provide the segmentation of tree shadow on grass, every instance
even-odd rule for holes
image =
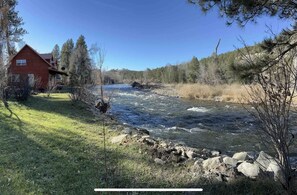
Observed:
[[[1,122],[0,133],[1,152],[0,155],[0,169],[3,174],[0,178],[0,194],[23,194],[27,193],[56,194],[92,194],[95,187],[102,187],[102,175],[103,171],[102,156],[103,152],[102,148],[90,143],[74,134],[68,132],[66,136],[61,134],[57,135],[44,133],[32,132],[28,130],[20,131],[12,125],[2,126]],[[110,154],[113,155],[120,155],[118,154]],[[1,121],[4,119],[0,117]]]
[[[1,120],[0,122],[0,126],[3,128],[9,128],[9,126],[13,124],[17,124],[17,125],[20,131],[22,129],[23,123],[22,121],[16,113],[11,110],[11,108],[8,108],[8,110],[5,106],[6,111],[7,109],[9,113],[9,115],[6,115],[2,113],[0,113],[0,117],[5,118],[6,118],[6,122],[5,120]],[[15,118],[12,117],[14,116]]]
[[[151,187],[151,183],[164,183],[157,179],[153,182],[150,181],[144,182],[134,180],[137,172],[130,172],[130,170],[124,167],[120,167],[121,174],[114,173],[118,167],[118,161],[130,159],[129,160],[136,164],[143,160],[132,156],[124,152],[108,148],[107,152],[108,174],[109,180],[106,186],[106,176],[104,162],[104,152],[102,147],[95,142],[87,139],[79,135],[66,130],[62,130],[56,133],[50,132],[46,132],[30,131],[30,125],[26,124],[21,132],[16,126],[11,123],[5,126],[2,125],[8,122],[0,115],[1,124],[0,131],[0,170],[2,175],[0,178],[0,194],[25,194],[29,193],[38,194],[90,194],[94,193],[94,188],[117,187]],[[145,165],[148,166],[149,162]]]

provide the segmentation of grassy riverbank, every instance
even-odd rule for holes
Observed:
[[[201,180],[199,176],[194,176],[193,171],[189,165],[158,165],[146,154],[138,152],[141,146],[136,143],[131,143],[124,145],[116,145],[106,141],[106,154],[104,150],[104,139],[102,125],[103,118],[96,117],[86,109],[84,104],[73,105],[66,94],[53,94],[48,98],[42,94],[31,98],[23,103],[9,102],[14,115],[10,117],[9,112],[0,104],[0,194],[92,194],[94,188],[99,187],[185,187],[203,187],[205,192],[226,194],[267,193],[279,192],[280,186],[273,182],[244,180],[229,184],[221,183],[214,183],[205,179]],[[111,125],[107,130],[106,139],[108,140],[119,133],[115,129],[116,125]]]

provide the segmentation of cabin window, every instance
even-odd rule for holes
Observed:
[[[16,65],[19,66],[24,66],[28,63],[26,63],[26,59],[20,59],[16,60]]]

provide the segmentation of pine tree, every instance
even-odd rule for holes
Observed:
[[[73,51],[74,44],[72,39],[70,39],[66,41],[62,46],[61,54],[60,59],[60,69],[65,71],[69,73],[70,65],[70,57]]]
[[[199,76],[200,66],[198,59],[194,56],[191,61],[188,65],[189,73],[189,79],[188,77],[189,82],[193,83],[197,82]]]
[[[71,56],[70,61],[70,70],[69,68],[70,74],[70,83],[73,85],[82,85],[91,83],[91,62],[86,42],[85,43],[85,38],[82,34],[78,39],[74,50]]]
[[[17,0],[0,0],[0,51],[1,63],[5,63],[5,59],[7,60],[9,56],[10,56],[16,53],[15,44],[16,43],[20,41],[21,41],[21,37],[27,32],[21,27],[23,24],[23,19],[18,15],[18,11],[14,10],[17,4]]]
[[[23,22],[22,18],[18,14],[18,13],[15,9],[17,2],[16,0],[0,0],[0,98],[3,102],[6,109],[9,110],[12,116],[12,111],[10,110],[6,95],[5,89],[7,85],[8,81],[7,72],[7,68],[4,64],[8,64],[9,59],[12,55],[16,53],[15,44],[21,41],[21,37],[27,32],[22,28]]]
[[[186,73],[185,69],[180,66],[178,66],[178,83],[185,83],[186,81]]]
[[[229,25],[235,22],[242,26],[246,25],[247,22],[252,21],[254,22],[258,18],[264,15],[273,17],[275,16],[281,19],[296,20],[297,16],[297,2],[290,0],[257,0],[250,1],[246,0],[188,0],[189,3],[197,5],[205,12],[209,11],[210,9],[217,8],[219,9],[219,13],[222,17],[227,18],[227,24]]]
[[[59,66],[59,64],[61,55],[60,54],[60,48],[58,44],[56,44],[53,49],[52,52],[53,57],[56,61],[57,60]]]

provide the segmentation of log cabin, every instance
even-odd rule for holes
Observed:
[[[18,53],[14,55],[10,61],[10,64],[8,70],[8,74],[10,78],[10,85],[20,85],[24,86],[26,84],[29,86],[39,90],[46,90],[50,84],[55,86],[60,79],[62,74],[67,76],[67,73],[58,70],[57,60],[52,57],[54,56],[50,53],[44,54],[40,54],[30,46],[26,44]]]

